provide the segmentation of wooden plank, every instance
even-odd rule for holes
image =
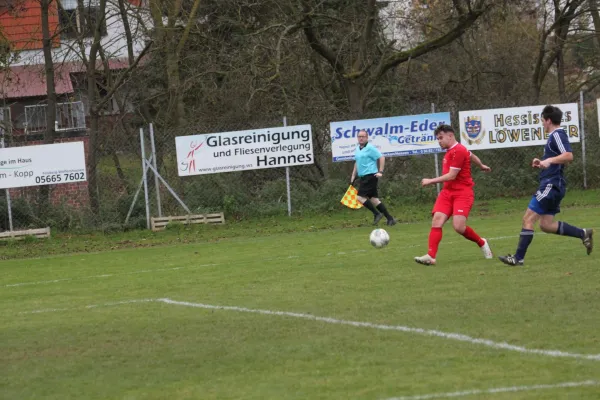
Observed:
[[[173,221],[179,222],[185,225],[190,224],[197,224],[201,223],[210,224],[225,224],[224,213],[210,213],[208,214],[198,214],[194,215],[178,216],[156,217],[151,218],[151,226],[153,231],[164,230],[168,224]]]
[[[0,232],[0,239],[13,239],[17,240],[27,238],[25,237],[33,236],[37,238],[50,238],[50,227],[45,228],[35,229],[15,231],[10,231]]]

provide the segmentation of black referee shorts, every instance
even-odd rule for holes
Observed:
[[[358,196],[362,197],[371,198],[378,198],[378,179],[374,174],[371,174],[360,177],[360,185],[358,191]]]

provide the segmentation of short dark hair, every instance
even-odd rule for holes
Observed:
[[[450,133],[454,134],[455,132],[451,125],[443,124],[441,125],[440,125],[435,129],[434,134],[436,136],[440,133]]]
[[[557,107],[550,105],[546,105],[548,106],[545,106],[542,112],[542,119],[547,120],[545,119],[550,119],[554,125],[559,125],[562,121],[563,112]]]

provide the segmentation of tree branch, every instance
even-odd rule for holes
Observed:
[[[376,17],[376,0],[368,0],[367,9],[367,15],[366,20],[363,31],[361,37],[361,42],[359,48],[359,53],[357,58],[352,68],[352,72],[358,71],[361,67],[366,57],[369,45],[371,41],[374,22]]]
[[[195,16],[200,4],[200,0],[195,0],[191,11],[190,12],[186,26],[177,46],[176,51],[177,59],[179,60],[180,55],[187,40],[189,36],[190,31],[194,21],[195,21]]]
[[[394,53],[382,62],[373,80],[378,80],[386,71],[412,58],[416,58],[420,56],[442,47],[450,43],[459,37],[476,22],[479,17],[489,8],[485,6],[485,0],[478,0],[475,8],[468,13],[460,15],[454,28],[443,35],[434,39],[425,42],[418,45],[411,49]]]
[[[110,99],[117,90],[121,87],[125,80],[132,71],[136,68],[140,61],[150,49],[154,43],[153,41],[149,41],[133,63],[122,73],[116,81],[113,87],[108,91],[106,95],[102,101],[98,102],[98,108],[102,108]]]
[[[318,39],[314,31],[314,27],[312,25],[312,12],[306,0],[302,0],[302,5],[305,16],[305,23],[303,30],[311,48],[328,61],[329,63],[340,76],[345,74],[344,68],[337,56]]]
[[[124,2],[126,0],[118,0],[119,11],[121,16],[122,21],[127,44],[128,59],[130,66],[134,61],[133,44],[133,40],[131,30],[127,13]]]

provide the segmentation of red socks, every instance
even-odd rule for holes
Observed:
[[[429,236],[429,247],[428,252],[429,256],[430,256],[435,259],[438,249],[440,241],[441,242],[443,234],[442,229],[443,228],[433,228],[432,226]]]
[[[435,259],[438,251],[439,243],[441,242],[443,234],[442,228],[431,228],[428,244],[429,246],[428,253],[431,257]],[[471,241],[476,243],[479,247],[484,246],[485,242],[471,227],[467,226],[463,234],[462,235],[467,239]]]
[[[463,234],[462,235],[467,239],[478,244],[479,247],[484,246],[485,242],[471,227],[467,226]]]

